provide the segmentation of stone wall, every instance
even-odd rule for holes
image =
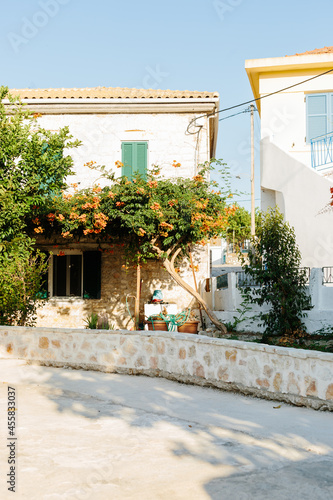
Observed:
[[[111,372],[160,376],[178,381],[236,391],[258,397],[289,402],[296,405],[333,411],[333,354],[287,348],[223,339],[210,338],[198,335],[156,332],[143,332],[57,329],[51,328],[0,327],[0,358],[18,358],[53,366],[63,366]]]
[[[178,176],[190,178],[197,173],[197,165],[210,159],[210,128],[209,119],[203,115],[200,102],[197,113],[194,101],[187,112],[149,112],[131,113],[130,103],[126,113],[90,113],[84,114],[56,113],[56,109],[50,114],[44,113],[38,119],[39,125],[50,130],[56,130],[67,125],[74,137],[82,141],[82,145],[78,148],[70,151],[74,164],[75,175],[67,179],[68,183],[77,182],[82,189],[98,182],[102,185],[110,182],[103,178],[98,170],[89,168],[86,163],[93,160],[99,165],[104,165],[118,177],[121,173],[121,169],[116,169],[115,162],[122,159],[122,141],[146,141],[148,145],[148,153],[147,166],[160,165],[162,177],[174,179]],[[131,328],[133,323],[127,311],[125,298],[127,294],[136,295],[136,271],[130,268],[126,271],[122,266],[126,263],[121,248],[109,249],[113,253],[103,253],[102,266],[102,288],[100,300],[89,300],[77,298],[53,298],[42,308],[38,310],[37,326],[49,326],[73,328],[85,327],[84,320],[93,312],[108,316],[110,323],[116,328]],[[150,261],[142,268],[142,296],[140,309],[143,314],[143,304],[149,302],[155,289],[161,289],[164,295],[164,300],[177,304],[179,312],[194,304],[192,297],[174,282],[160,264]],[[200,269],[197,276],[198,281],[210,275],[208,248],[195,252],[201,258],[195,259]],[[185,133],[189,124],[197,116],[201,127],[199,136]],[[192,272],[186,262],[181,267],[181,275],[190,285],[194,286]],[[130,311],[134,316],[134,300],[130,298]],[[45,250],[57,251],[46,245],[38,245]],[[177,169],[172,166],[175,159],[181,166]],[[62,241],[61,250],[65,249]]]
[[[101,299],[97,300],[83,299],[75,297],[57,298],[52,298],[42,307],[38,309],[37,327],[45,327],[51,325],[55,327],[74,328],[84,328],[86,319],[92,312],[108,316],[109,321],[113,328],[133,328],[133,323],[126,307],[126,295],[136,295],[136,267],[127,267],[122,247],[117,245],[110,247],[102,244],[102,268]],[[141,274],[142,281],[140,309],[142,322],[144,318],[143,313],[145,303],[149,303],[156,288],[162,290],[164,301],[177,304],[178,313],[188,307],[195,307],[196,302],[191,295],[175,283],[159,261],[150,261],[142,266]],[[198,281],[208,276],[208,252],[206,248],[198,247],[193,254],[194,263],[199,265],[197,276]],[[180,266],[180,276],[194,288],[193,275],[188,261],[184,260]],[[128,298],[129,311],[134,317],[134,298]],[[51,247],[48,249],[56,254],[59,249]],[[76,246],[70,244],[71,248]]]

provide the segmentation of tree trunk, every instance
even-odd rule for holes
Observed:
[[[134,326],[135,330],[139,330],[139,320],[140,302],[141,282],[141,270],[140,263],[138,263],[137,266],[137,283],[136,287],[135,306],[135,311],[134,315],[135,319],[135,324]]]
[[[223,334],[227,334],[227,329],[223,323],[219,321],[215,315],[208,307],[206,303],[203,299],[198,292],[197,292],[181,278],[175,270],[174,263],[177,257],[182,250],[181,247],[176,248],[180,241],[165,253],[156,245],[156,237],[151,243],[153,248],[161,259],[165,268],[170,275],[176,282],[179,285],[194,297],[201,305],[205,311],[207,315],[211,321]]]
[[[181,278],[175,270],[173,264],[174,259],[168,260],[170,259],[163,259],[163,265],[167,271],[176,282],[196,299],[201,305],[205,311],[207,315],[212,322],[223,334],[227,334],[227,330],[224,324],[220,322],[213,312],[209,309],[206,303],[202,297],[189,285]]]

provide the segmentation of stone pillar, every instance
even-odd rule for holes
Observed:
[[[236,287],[236,273],[234,272],[230,272],[232,273],[228,273],[228,285],[229,299],[230,301],[228,310],[232,311],[236,310],[238,306],[237,301],[238,291]]]

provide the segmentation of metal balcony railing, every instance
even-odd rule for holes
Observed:
[[[246,287],[252,287],[259,286],[255,278],[247,274],[243,271],[240,271],[236,272],[236,284],[237,288]]]
[[[333,167],[333,132],[311,139],[311,160],[312,168],[322,170]]]
[[[325,266],[327,267],[322,267],[322,284],[325,285],[329,285],[333,284],[333,266]]]
[[[251,276],[247,274],[243,271],[238,271],[240,272],[236,272],[236,284],[237,288],[248,287],[253,287],[260,286],[255,277],[256,276]],[[309,285],[310,277],[310,273],[311,269],[308,267],[303,267],[298,269],[300,278],[304,279],[304,283],[305,285]]]

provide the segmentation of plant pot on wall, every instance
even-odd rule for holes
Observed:
[[[183,324],[184,325],[178,326],[178,332],[183,333],[188,333],[197,334],[198,332],[198,327],[199,321],[187,321]]]
[[[153,322],[151,321],[147,321],[148,326],[148,330],[163,331],[168,331],[168,327],[166,322],[161,320],[154,320]]]

